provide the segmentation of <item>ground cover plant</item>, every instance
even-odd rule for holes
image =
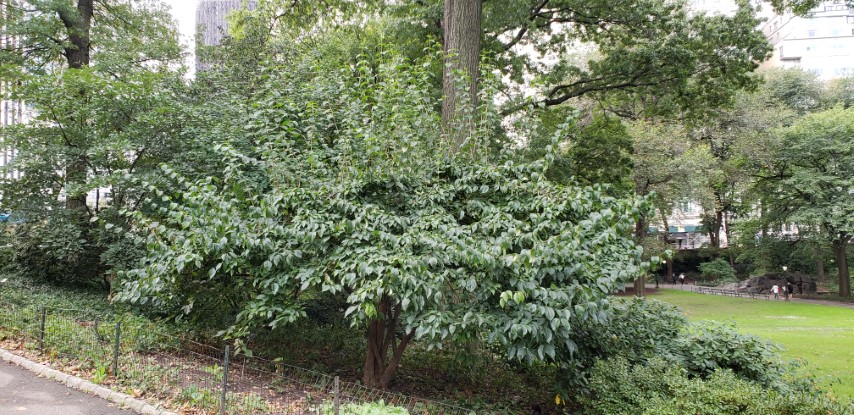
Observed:
[[[182,331],[194,339],[220,345],[223,341],[211,332],[197,331],[184,323],[144,316],[133,309],[122,313],[122,357],[119,361],[120,380],[114,377],[111,369],[115,307],[107,301],[106,292],[23,283],[13,275],[0,277],[0,292],[0,346],[32,359],[143,399],[165,403],[181,412],[206,411],[213,412],[218,409],[221,351],[188,352],[187,346],[200,347],[194,343],[183,343],[178,337]],[[229,378],[244,386],[229,394],[230,405],[243,410],[269,408],[272,413],[286,405],[291,409],[317,406],[327,398],[316,390],[314,374],[340,376],[342,382],[358,383],[364,350],[359,331],[331,318],[337,309],[333,303],[317,299],[327,310],[318,309],[317,304],[308,310],[311,317],[285,331],[262,334],[253,338],[253,350],[278,368],[247,366],[243,357],[235,357],[238,367]],[[430,401],[451,404],[490,414],[516,414],[553,400],[554,369],[544,365],[533,367],[511,364],[488,348],[477,346],[431,350],[417,343],[402,361],[399,375],[390,392],[423,399],[415,408],[430,413]],[[41,307],[49,307],[46,329],[45,354],[38,351],[38,336]],[[352,410],[384,410],[383,405],[364,404]],[[349,399],[363,399],[363,394],[350,392]],[[284,372],[281,365],[288,365],[291,369]],[[271,393],[279,398],[270,402]],[[268,391],[262,395],[256,394],[260,390]],[[271,371],[276,373],[270,382]]]
[[[737,330],[772,340],[784,347],[783,356],[793,359],[802,359],[807,363],[806,368],[827,388],[840,397],[854,398],[854,309],[843,307],[796,303],[792,302],[756,300],[697,294],[690,292],[674,290],[663,290],[652,297],[679,306],[690,320],[708,320],[734,323]]]

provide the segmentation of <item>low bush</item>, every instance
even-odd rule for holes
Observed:
[[[756,382],[767,387],[783,388],[782,381],[785,371],[780,347],[757,337],[738,333],[733,326],[716,323],[697,323],[688,327],[674,342],[671,355],[676,363],[684,367],[691,376],[707,378],[721,369],[728,369],[741,378]]]
[[[656,300],[634,299],[614,304],[604,318],[576,323],[576,351],[570,356],[564,356],[558,390],[564,396],[582,396],[588,393],[591,380],[590,371],[599,360],[622,359],[629,364],[643,367],[655,359],[660,359],[672,366],[682,367],[687,377],[708,378],[720,370],[730,370],[740,378],[782,391],[786,389],[784,381],[785,370],[779,347],[759,338],[738,333],[732,326],[708,323],[690,323],[674,306]]]
[[[590,373],[589,394],[579,397],[580,413],[586,415],[680,415],[684,414],[701,415],[792,415],[851,414],[850,408],[827,397],[797,388],[790,388],[786,393],[767,388],[758,383],[749,381],[729,370],[716,370],[706,378],[691,377],[687,371],[662,359],[654,359],[645,365],[633,365],[624,358],[598,361]]]
[[[561,358],[565,363],[562,367],[559,390],[566,396],[585,392],[588,372],[598,360],[621,356],[632,363],[641,363],[654,356],[670,354],[677,337],[688,327],[688,321],[674,306],[655,300],[635,298],[631,300],[614,302],[606,314],[599,318],[574,323],[574,337],[577,351]]]
[[[714,260],[700,264],[701,277],[706,280],[711,280],[733,282],[737,281],[735,270],[728,262],[719,258]]]

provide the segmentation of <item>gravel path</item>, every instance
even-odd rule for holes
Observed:
[[[34,374],[22,368],[4,361],[0,361],[0,415],[12,415],[17,414],[28,415],[135,415],[133,411],[119,409],[113,404],[103,399],[69,388],[58,382],[38,377]]]

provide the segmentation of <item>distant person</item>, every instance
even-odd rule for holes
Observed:
[[[684,285],[685,281],[685,277],[684,273],[680,273],[679,278],[681,284]]]
[[[779,299],[779,295],[780,287],[776,284],[774,284],[771,289],[771,291],[774,295],[774,299],[777,300]]]
[[[786,300],[784,301],[789,301],[789,293],[788,289],[786,285],[783,285],[781,288],[783,296],[783,298]]]
[[[787,290],[791,298],[794,298],[795,286],[790,282],[788,282],[787,285]]]

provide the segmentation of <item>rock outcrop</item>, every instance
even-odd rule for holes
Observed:
[[[784,286],[789,282],[795,287],[794,294],[815,294],[817,287],[816,281],[808,275],[794,272],[783,272],[781,273],[771,273],[751,278],[747,280],[739,282],[735,288],[741,291],[760,293],[770,293],[772,285]]]

